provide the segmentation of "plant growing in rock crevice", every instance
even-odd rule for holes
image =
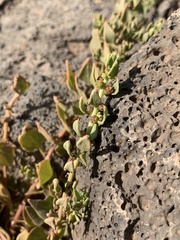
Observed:
[[[37,159],[33,172],[32,182],[21,203],[11,218],[9,233],[6,227],[0,229],[0,237],[6,239],[10,239],[10,235],[18,240],[27,240],[46,239],[53,240],[65,238],[72,239],[71,233],[76,224],[85,216],[85,211],[89,202],[89,193],[87,189],[78,189],[78,183],[75,176],[77,168],[80,164],[86,167],[87,161],[86,157],[98,134],[100,126],[104,124],[108,115],[108,110],[105,104],[107,95],[116,95],[119,91],[119,79],[117,76],[118,72],[119,62],[123,60],[127,52],[133,44],[139,41],[146,41],[159,27],[158,23],[154,25],[150,24],[143,27],[145,23],[143,16],[138,20],[137,14],[144,14],[151,5],[149,1],[149,7],[140,0],[128,1],[130,0],[117,1],[114,12],[108,22],[100,14],[95,20],[90,46],[94,61],[89,58],[84,62],[77,75],[71,70],[68,60],[66,63],[66,80],[68,88],[74,92],[77,96],[78,100],[72,103],[73,115],[69,114],[68,108],[56,95],[54,98],[57,113],[62,123],[63,127],[62,131],[56,136],[51,136],[46,130],[41,123],[36,123],[36,126],[31,126],[27,124],[23,127],[22,134],[17,138],[20,145],[26,152],[31,153],[35,151],[39,151],[41,155],[41,159]],[[29,84],[22,76],[15,76],[13,89],[16,93],[12,100],[5,108],[5,117],[3,125],[3,136],[0,142],[0,163],[3,168],[3,175],[0,184],[0,199],[8,208],[9,213],[13,211],[13,204],[10,193],[8,189],[7,166],[12,165],[15,157],[15,148],[14,144],[8,141],[8,122],[12,113],[12,107],[19,98],[29,87]],[[52,158],[56,158],[62,163],[63,167],[60,172],[56,171]],[[81,117],[88,114],[88,122],[86,130],[81,128]],[[82,90],[79,86],[79,79],[87,83],[88,87],[88,91]]]

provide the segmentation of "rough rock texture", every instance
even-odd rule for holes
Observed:
[[[82,222],[77,229],[74,239],[87,240],[102,240],[106,239],[117,240],[180,240],[180,188],[179,182],[180,172],[180,127],[179,122],[180,100],[180,57],[179,53],[180,47],[180,9],[172,14],[160,32],[151,38],[149,42],[124,64],[121,65],[119,76],[122,81],[120,85],[120,92],[117,97],[107,99],[109,107],[110,117],[102,128],[99,139],[95,142],[96,146],[90,156],[88,169],[78,169],[78,177],[80,180],[80,187],[86,187],[91,189],[90,195],[91,203],[86,222]]]

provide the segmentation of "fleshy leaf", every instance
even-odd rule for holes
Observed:
[[[54,231],[56,227],[55,224],[54,217],[49,217],[45,219],[44,222],[48,225],[49,225]]]
[[[41,186],[50,180],[53,176],[53,170],[51,166],[50,161],[49,159],[44,159],[46,160],[43,160],[36,165],[37,167],[37,172],[39,180],[39,182],[40,186]]]
[[[116,95],[119,91],[119,79],[117,78],[113,84],[114,85],[112,85],[114,90],[112,94],[110,95]]]
[[[94,106],[98,106],[100,104],[101,100],[99,96],[98,89],[93,89],[90,96],[88,103]]]
[[[24,78],[18,74],[16,76],[15,74],[14,81],[13,90],[19,94],[20,95],[24,94],[26,90],[30,87],[30,83]]]
[[[13,162],[15,155],[15,145],[14,145],[10,142],[8,141],[0,140],[0,165],[9,166],[10,166],[14,163]]]
[[[66,82],[69,89],[75,91],[77,94],[77,91],[75,81],[75,75],[70,68],[69,62],[70,61],[66,60],[66,81],[68,82]]]
[[[29,199],[28,201],[29,203],[33,208],[36,212],[40,218],[44,219],[46,218],[46,214],[50,211],[49,210],[53,208],[53,197],[51,196],[47,196],[46,199],[43,200],[39,199]]]
[[[28,240],[47,240],[47,236],[44,231],[42,227],[37,226],[35,227],[31,230],[27,239]]]
[[[36,216],[33,209],[31,208],[33,207],[28,206],[26,207],[25,208],[23,212],[23,217],[27,224],[31,226],[35,226],[37,224],[33,222],[32,217],[33,216],[35,215]],[[40,221],[41,223],[41,220]]]
[[[115,34],[113,30],[107,21],[105,21],[104,24],[104,39],[105,39],[107,43],[114,43],[115,39]]]
[[[94,124],[89,135],[89,137],[90,141],[91,141],[95,139],[96,139],[96,138],[98,135],[98,124]]]
[[[81,152],[86,152],[90,150],[91,144],[90,145],[89,135],[85,135],[79,139],[76,144],[77,148],[79,148]]]
[[[65,150],[63,146],[64,142],[60,141],[57,146],[55,150],[56,152],[59,156],[66,156],[67,155],[67,151]]]
[[[87,164],[86,157],[86,153],[84,152],[79,155],[82,165],[83,164],[86,168]]]
[[[72,156],[71,150],[72,146],[70,140],[66,140],[68,141],[64,142],[63,146],[64,148],[67,152],[69,156]]]
[[[29,152],[33,152],[36,148],[37,149],[43,150],[43,146],[46,141],[45,137],[40,133],[38,132],[37,128],[32,127],[30,128],[26,128],[26,126],[25,126],[22,133],[18,138],[18,140],[22,148]]]
[[[41,226],[39,225],[43,224],[43,222],[44,220],[38,216],[37,212],[30,206],[26,206],[28,207],[25,207],[24,211],[24,215],[25,219],[30,226],[37,226],[35,225]]]
[[[80,120],[78,119],[74,121],[73,124],[73,129],[80,138],[82,135],[82,134],[80,130]]]
[[[101,48],[101,43],[99,31],[98,29],[93,29],[92,34],[92,38],[90,42],[90,49],[93,55],[97,56],[98,55]]]
[[[0,197],[1,201],[5,202],[8,206],[11,211],[13,207],[12,208],[11,196],[7,188],[0,182]]]
[[[11,240],[11,239],[8,233],[0,226],[0,236],[1,238],[0,239],[5,240]]]
[[[78,79],[75,75],[75,82],[77,93],[79,97],[83,97],[84,101],[87,102],[87,98],[84,91],[79,88],[78,81]]]
[[[64,170],[70,172],[74,173],[74,162],[73,161],[69,161],[65,164],[64,169]]]
[[[88,83],[88,84],[90,83],[90,79],[92,68],[92,62],[90,58],[87,58],[83,64],[79,72],[78,77],[82,80]]]
[[[119,61],[119,57],[114,53],[112,53],[112,55],[111,53],[107,59],[106,64],[106,68],[107,66],[110,70],[109,69],[108,75],[110,78],[114,78],[117,74],[118,73]]]
[[[68,125],[67,121],[68,117],[67,110],[68,109],[67,106],[66,106],[61,102],[58,100],[57,96],[54,96],[54,101],[56,104],[56,110],[58,114],[58,116],[60,119],[65,129],[69,132],[71,132],[71,130]]]
[[[69,172],[74,173],[77,167],[78,162],[79,164],[79,159],[76,159],[74,160],[69,161],[65,164],[64,169],[64,170]]]
[[[24,230],[20,233],[18,235],[16,239],[17,240],[27,240],[29,233],[26,229]]]
[[[66,197],[61,197],[63,198],[59,198],[56,202],[55,204],[58,205],[63,206],[64,209],[68,208],[67,207],[68,202],[68,198]]]
[[[72,103],[73,111],[75,116],[79,117],[83,116],[83,114],[81,110],[80,109],[79,102],[74,102]]]
[[[46,130],[42,125],[40,122],[38,122],[36,123],[38,130],[38,132],[42,134],[46,139],[48,141],[52,143],[54,143],[54,141],[52,137]]]
[[[79,102],[79,109],[80,109],[82,113],[86,113],[86,109],[84,101],[82,97],[80,97]]]

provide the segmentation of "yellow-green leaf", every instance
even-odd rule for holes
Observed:
[[[47,240],[47,236],[44,231],[42,227],[37,226],[35,227],[31,230],[27,239],[28,240]]]
[[[0,239],[5,240],[11,240],[11,239],[8,233],[0,226]]]
[[[50,180],[53,176],[53,170],[49,159],[44,159],[46,160],[43,160],[36,165],[37,167],[37,172],[39,180],[39,182],[40,186],[41,186]]]
[[[14,145],[10,142],[8,141],[0,140],[0,165],[9,166],[10,166],[14,163],[13,162],[15,155],[15,145]]]
[[[0,182],[0,197],[1,201],[5,202],[8,206],[11,211],[13,207],[12,208],[11,196],[7,188]]]
[[[24,94],[26,90],[30,87],[30,83],[24,78],[20,75],[18,73],[16,76],[15,74],[14,81],[13,90],[19,94],[20,95]]]
[[[46,141],[46,139],[42,134],[38,132],[37,128],[32,127],[30,128],[26,128],[26,126],[25,126],[22,133],[18,138],[18,140],[22,148],[29,152],[33,152],[36,148],[37,149],[43,150],[43,146]]]
[[[78,77],[82,80],[88,83],[89,85],[90,81],[91,74],[92,68],[92,60],[89,58],[87,58],[83,64],[79,72]]]

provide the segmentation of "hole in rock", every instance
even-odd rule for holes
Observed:
[[[124,170],[126,174],[129,170],[129,165],[130,164],[126,163],[124,169]]]
[[[153,54],[154,56],[158,56],[160,52],[160,50],[156,48],[154,49],[153,50]]]
[[[179,111],[175,112],[173,115],[176,119],[179,113]]]
[[[111,186],[111,181],[108,181],[107,184],[107,186]]]
[[[136,96],[133,96],[129,97],[129,99],[130,100],[135,103],[137,102],[137,100]]]
[[[140,161],[138,165],[141,166],[143,165],[143,161]]]
[[[122,179],[122,171],[118,171],[115,176],[115,182],[121,189],[122,187],[123,182]]]
[[[124,210],[125,210],[126,204],[125,200],[124,202],[121,206],[121,209]]]
[[[156,162],[155,162],[151,164],[150,169],[151,173],[153,173],[155,171],[156,167]]]
[[[143,175],[143,172],[144,168],[141,168],[137,174],[136,175],[138,178]]]
[[[169,210],[167,214],[171,213],[174,209],[175,209],[174,204]]]
[[[147,136],[144,136],[143,139],[145,142],[149,139],[148,138]]]
[[[155,142],[158,137],[159,139],[159,137],[161,133],[161,129],[159,128],[155,130],[152,134],[151,138],[151,142]]]

